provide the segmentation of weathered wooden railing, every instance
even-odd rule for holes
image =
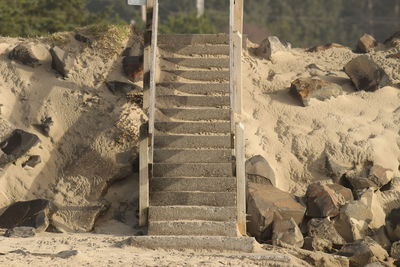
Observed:
[[[242,111],[242,48],[243,40],[242,36],[243,30],[243,0],[230,0],[230,65],[230,87],[231,109],[231,131],[234,142],[232,142],[237,182],[237,216],[238,230],[242,235],[246,235],[246,192],[245,169],[245,146],[244,127],[238,120]]]
[[[139,164],[140,168],[139,175],[139,225],[142,226],[147,225],[149,204],[149,184],[152,173],[154,142],[154,124],[155,112],[156,78],[157,54],[158,21],[158,0],[147,0],[146,5],[147,14],[146,17],[146,29],[144,35],[144,69],[143,88],[144,92],[143,107],[147,112],[148,118],[148,123],[142,125],[140,131],[139,154]]]

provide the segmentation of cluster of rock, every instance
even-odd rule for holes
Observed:
[[[380,263],[376,266],[390,266],[400,260],[400,204],[398,200],[400,195],[400,177],[393,177],[393,171],[368,161],[362,166],[350,167],[342,166],[327,157],[326,166],[326,171],[336,183],[327,183],[317,182],[309,185],[304,196],[298,197],[278,189],[273,184],[275,177],[273,173],[263,171],[255,173],[253,168],[246,170],[248,181],[247,207],[248,219],[248,232],[259,241],[280,245],[284,244],[313,251],[318,251],[348,257],[351,266],[364,266],[370,263]],[[271,167],[267,164],[262,168],[264,161],[260,155],[247,161],[259,163],[258,170],[266,170]],[[253,179],[255,174],[268,182],[260,183]]]
[[[361,55],[349,61],[345,66],[343,70],[348,76],[354,85],[356,90],[375,91],[391,84],[390,78],[381,67],[376,64],[373,59],[367,55]],[[298,98],[304,106],[310,105],[310,100],[315,99],[323,101],[343,94],[342,86],[334,83],[322,80],[316,76],[311,78],[299,78],[292,82],[290,90],[291,94]],[[400,44],[400,33],[397,32],[382,44],[378,43],[371,35],[365,34],[358,41],[357,46],[354,52],[364,54],[379,50],[384,50]],[[277,53],[286,51],[290,49],[290,45],[283,45],[276,36],[271,36],[264,40],[256,50],[255,53],[256,55],[270,60]],[[345,46],[335,43],[332,43],[321,46],[316,46],[306,50],[309,52],[317,52],[327,50],[333,48],[346,48]],[[400,58],[400,53],[388,55],[387,58]]]

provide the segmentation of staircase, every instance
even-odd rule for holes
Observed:
[[[237,236],[236,217],[236,179],[233,172],[231,134],[229,84],[229,40],[227,34],[219,35],[165,35],[159,36],[160,69],[159,82],[156,87],[156,102],[153,165],[153,174],[150,184],[149,235],[232,236]]]

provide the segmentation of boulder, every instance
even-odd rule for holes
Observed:
[[[263,241],[271,239],[273,222],[276,217],[275,214],[278,213],[284,219],[288,219],[293,218],[297,225],[301,223],[304,217],[305,209],[302,205],[298,203],[292,195],[276,188],[271,185],[248,183],[247,210],[248,218],[247,229],[250,235],[256,237],[258,240]]]
[[[19,238],[26,238],[35,236],[36,233],[35,228],[31,227],[15,227],[11,229],[8,229],[5,234],[6,237]]]
[[[378,229],[369,229],[368,233],[368,237],[369,236],[385,249],[385,250],[390,251],[391,246],[392,244],[388,237],[384,226],[383,226]]]
[[[329,82],[318,79],[306,78],[299,78],[292,82],[290,90],[291,94],[300,100],[304,106],[309,106],[311,99],[316,99],[322,101],[329,99],[332,97],[337,97],[343,93],[342,87],[334,83]]]
[[[18,45],[9,53],[9,59],[17,61],[25,65],[27,65],[33,68],[43,64],[45,61],[49,60],[50,56],[48,49],[44,46],[40,44],[28,43],[22,43]]]
[[[278,214],[277,213],[277,218],[275,218],[273,225],[273,230],[272,241],[274,245],[279,245],[281,241],[282,242],[293,246],[301,248],[302,247],[304,243],[304,239],[302,234],[301,231],[296,223],[293,218],[288,219],[284,219]]]
[[[345,73],[349,76],[355,86],[357,90],[374,91],[385,86],[390,85],[390,81],[389,77],[381,67],[380,67],[366,55],[362,55],[350,61],[344,68]]]
[[[106,82],[106,85],[109,90],[114,94],[121,93],[126,94],[132,91],[142,91],[142,88],[136,85],[129,83],[122,82],[116,81],[109,81],[111,82]]]
[[[332,251],[333,250],[332,247],[333,245],[331,241],[317,237],[306,237],[305,239],[304,237],[304,242],[303,249],[304,249],[312,251],[319,251],[328,253]]]
[[[318,183],[314,183],[309,185],[306,192],[307,212],[306,211],[307,216],[316,218],[333,217],[339,215],[340,207],[345,203],[344,198],[339,195],[333,190],[326,185],[323,185]]]
[[[400,259],[400,241],[397,241],[393,243],[390,250],[390,256],[395,259],[398,260]]]
[[[370,263],[379,262],[385,262],[389,256],[386,250],[385,250],[377,243],[372,239],[370,237],[366,237],[365,239],[357,241],[351,244],[346,244],[339,252],[339,254],[344,256],[349,257],[350,262],[350,266],[364,266]]]
[[[400,208],[396,208],[396,209],[391,210],[389,214],[386,217],[386,225],[385,225],[387,233],[389,238],[392,242],[399,241],[400,239]]]
[[[370,188],[376,190],[384,186],[385,185],[389,184],[393,177],[393,172],[391,169],[387,169],[379,165],[373,165],[368,171],[367,175],[363,176],[364,175],[354,171],[346,173],[346,179],[351,185],[353,189],[357,194],[357,195],[361,195],[364,191]]]
[[[126,75],[131,81],[135,82],[140,81],[143,77],[144,69],[143,60],[143,56],[127,56],[123,58],[122,66],[123,64],[123,70]]]
[[[329,44],[315,46],[311,48],[307,49],[307,52],[318,52],[323,51],[334,48],[348,48],[340,44],[336,43],[327,43]]]
[[[346,204],[340,209],[340,213],[338,217],[334,219],[334,224],[337,231],[345,240],[347,242],[352,242],[363,238],[367,235],[368,227],[369,223],[372,221],[373,215],[370,210],[363,202],[359,201],[353,201]]]
[[[134,56],[138,57],[139,56],[143,56],[144,52],[144,45],[142,40],[135,40],[131,45],[131,46],[125,49],[122,55],[122,56],[126,57],[127,56]]]
[[[259,47],[256,49],[255,54],[260,57],[270,60],[272,59],[273,55],[277,53],[278,52],[286,51],[290,49],[290,45],[288,43],[286,46],[281,43],[278,37],[274,36],[270,36],[262,41]]]
[[[13,162],[24,155],[33,147],[39,143],[39,137],[34,134],[18,129],[13,131],[11,135],[6,139],[0,143],[0,148],[4,154],[0,155],[0,167],[3,167],[9,163]]]
[[[10,229],[21,226],[32,227],[36,229],[36,232],[42,232],[46,230],[49,224],[50,206],[50,201],[43,199],[35,199],[37,200],[25,201],[17,202],[8,206],[5,210],[0,216],[0,228],[5,228]]]
[[[372,229],[378,229],[383,226],[385,225],[385,219],[386,215],[381,205],[381,200],[380,191],[375,192],[373,189],[369,189],[363,193],[360,198],[360,201],[366,205],[370,211],[372,215],[372,219],[370,223],[369,222],[369,227]]]
[[[340,246],[345,244],[345,240],[341,237],[334,227],[334,223],[327,218],[314,218],[309,221],[308,226],[308,236],[317,238],[329,241],[332,245]]]
[[[346,203],[354,200],[353,194],[351,190],[339,184],[326,184],[327,187],[334,191],[342,203]]]
[[[245,164],[246,178],[248,182],[264,184],[268,184],[271,185],[276,186],[276,179],[275,174],[272,168],[266,160],[265,158],[260,155],[256,155],[247,160]]]
[[[88,206],[73,206],[59,207],[57,211],[51,216],[51,223],[54,228],[59,231],[64,233],[68,232],[72,233],[77,232],[83,233],[84,232],[89,232],[93,230],[97,218],[101,215],[108,209],[109,205],[99,203],[99,204]]]
[[[362,53],[368,53],[378,46],[378,42],[376,41],[374,37],[368,34],[364,34],[358,41],[356,51]]]
[[[40,155],[33,155],[29,157],[28,160],[23,163],[22,162],[22,167],[28,166],[32,168],[33,168],[37,165],[41,163],[41,159]]]
[[[63,77],[67,77],[74,64],[74,59],[65,51],[57,46],[54,47],[50,49],[50,53],[52,57],[52,68],[62,75]]]

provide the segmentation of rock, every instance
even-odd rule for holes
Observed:
[[[308,236],[330,241],[333,245],[340,246],[345,244],[345,240],[339,235],[334,226],[334,223],[327,218],[322,219],[320,218],[314,218],[309,221],[308,226]]]
[[[391,58],[400,59],[400,51],[399,53],[391,54],[392,55],[387,55],[386,58]]]
[[[56,254],[55,253],[55,257],[56,257],[60,258],[65,259],[78,255],[78,251],[76,250],[64,250],[66,251],[61,251]]]
[[[395,259],[399,260],[400,258],[400,241],[397,241],[393,243],[390,250],[390,256]]]
[[[255,237],[261,241],[271,239],[272,233],[272,228],[275,217],[276,219],[275,213],[279,213],[283,219],[288,219],[293,218],[296,224],[300,224],[304,217],[305,209],[302,205],[298,203],[292,195],[276,188],[271,185],[248,183],[247,210],[248,218],[247,229],[251,236]]]
[[[342,205],[345,203],[344,198],[337,195],[334,190],[333,190],[326,185],[324,185],[317,183],[315,183],[308,186],[306,193],[307,209],[307,213],[306,211],[307,216],[316,218],[333,217],[339,215],[340,207]]]
[[[39,143],[39,138],[34,134],[18,129],[14,130],[10,136],[2,142],[0,144],[1,149],[4,154],[0,156],[0,167],[3,167],[9,163],[13,162],[19,158],[24,155],[33,147]]]
[[[357,90],[375,91],[384,86],[390,85],[390,80],[388,76],[383,69],[365,55],[362,55],[350,61],[344,68],[345,73],[348,75],[354,84]]]
[[[25,65],[27,65],[34,68],[41,65],[47,60],[48,60],[50,56],[47,48],[44,46],[40,44],[28,43],[22,43],[18,45],[9,53],[9,57],[11,60],[15,60]]]
[[[365,237],[368,230],[368,224],[372,221],[373,215],[370,210],[363,202],[359,201],[353,201],[346,204],[340,209],[340,215],[334,220],[334,224],[337,231],[345,240],[347,242],[352,242],[361,239]]]
[[[134,56],[138,57],[139,56],[143,56],[144,52],[144,45],[142,40],[135,40],[130,47],[126,48],[123,53],[122,56]]]
[[[28,160],[23,163],[22,162],[22,167],[28,166],[32,168],[33,168],[37,165],[41,163],[41,159],[40,155],[33,155],[29,157]]]
[[[74,64],[74,59],[66,52],[62,49],[56,46],[50,49],[50,53],[52,57],[52,68],[62,75],[63,77],[67,77]]]
[[[49,224],[50,205],[50,201],[43,199],[35,199],[37,200],[25,201],[17,202],[8,206],[5,210],[0,216],[0,228],[5,228],[9,229],[22,226],[31,227],[35,228],[37,232],[42,232],[46,230]]]
[[[392,242],[399,241],[400,239],[400,208],[396,208],[396,209],[391,210],[389,214],[386,217],[386,225],[385,225],[387,233],[389,238]]]
[[[51,224],[59,231],[64,233],[67,232],[78,232],[82,233],[85,232],[89,232],[93,230],[95,223],[98,217],[102,214],[108,209],[108,205],[104,204],[96,204],[98,205],[86,206],[75,206],[59,207],[57,211],[51,216]]]
[[[346,178],[349,182],[355,191],[358,192],[358,195],[361,195],[363,191],[370,188],[376,190],[388,184],[392,180],[393,176],[393,172],[391,169],[387,169],[379,165],[373,165],[368,172],[367,177],[362,177],[362,174],[355,172],[346,172]]]
[[[328,253],[332,251],[332,247],[333,245],[331,241],[324,239],[316,237],[306,237],[305,239],[304,237],[304,242],[303,249],[309,250],[312,251],[319,251],[326,252]]]
[[[256,49],[255,53],[257,56],[271,60],[273,55],[277,53],[278,52],[286,51],[290,49],[289,45],[286,46],[281,43],[278,37],[274,36],[270,36],[261,42],[260,46]]]
[[[383,226],[378,229],[369,229],[368,233],[368,237],[369,236],[385,249],[385,250],[390,251],[391,246],[392,244],[388,237],[384,226]]]
[[[21,238],[26,238],[35,236],[36,233],[35,228],[31,227],[15,227],[11,229],[8,229],[5,234],[6,237]]]
[[[281,241],[282,242],[283,242],[290,245],[301,248],[302,247],[304,243],[304,239],[302,234],[301,231],[296,223],[293,218],[288,219],[284,219],[278,214],[276,214],[277,218],[275,218],[273,225],[273,230],[272,241],[274,245],[279,245]]]
[[[136,82],[142,79],[143,77],[144,68],[143,63],[143,56],[127,56],[123,58],[123,70],[127,77],[134,82]]]
[[[364,34],[358,41],[356,51],[362,53],[368,53],[378,46],[378,42],[376,41],[374,37],[368,34]]]
[[[340,44],[336,43],[329,43],[325,45],[323,45],[315,46],[311,48],[308,49],[307,52],[318,52],[323,51],[334,48],[348,48]]]
[[[352,166],[341,163],[340,163],[336,161],[328,155],[326,157],[325,166],[328,176],[332,178],[336,183],[340,182],[340,180],[346,172],[348,172],[351,168],[352,170]]]
[[[120,93],[126,94],[132,91],[142,91],[144,90],[140,87],[136,85],[128,83],[116,81],[112,81],[110,82],[106,82],[106,85],[107,87],[113,94]]]
[[[385,225],[385,219],[386,215],[381,205],[380,200],[380,192],[378,191],[375,193],[374,189],[370,189],[366,191],[361,195],[360,200],[362,202],[367,206],[370,211],[372,215],[372,219],[370,223],[369,222],[369,227],[373,229],[378,229],[383,226]]]
[[[366,239],[356,241],[355,243],[345,245],[339,252],[339,255],[348,256],[350,261],[350,266],[364,266],[370,263],[379,262],[385,262],[389,256],[387,252],[377,243],[369,237],[364,238]]]
[[[276,186],[276,179],[275,174],[272,168],[266,160],[265,158],[260,155],[256,155],[247,160],[245,164],[246,176],[247,181],[254,183],[266,184],[270,184],[271,185]]]
[[[54,122],[51,117],[47,117],[47,116],[42,119],[40,124],[35,124],[34,126],[39,129],[42,133],[43,134],[48,137],[50,132],[50,127],[53,126]]]
[[[299,78],[292,82],[290,92],[302,102],[304,106],[308,106],[311,99],[315,99],[323,101],[331,98],[332,97],[336,97],[342,94],[343,91],[341,86],[333,83],[317,79],[307,78]]]
[[[384,41],[384,44],[387,46],[394,47],[399,45],[400,43],[400,31],[396,32],[394,34]]]
[[[339,184],[326,184],[327,187],[334,191],[342,203],[346,203],[354,200],[353,194],[351,190]]]
[[[85,43],[91,46],[92,45],[92,41],[87,37],[81,34],[77,33],[74,36],[75,40],[77,40],[77,41]]]

